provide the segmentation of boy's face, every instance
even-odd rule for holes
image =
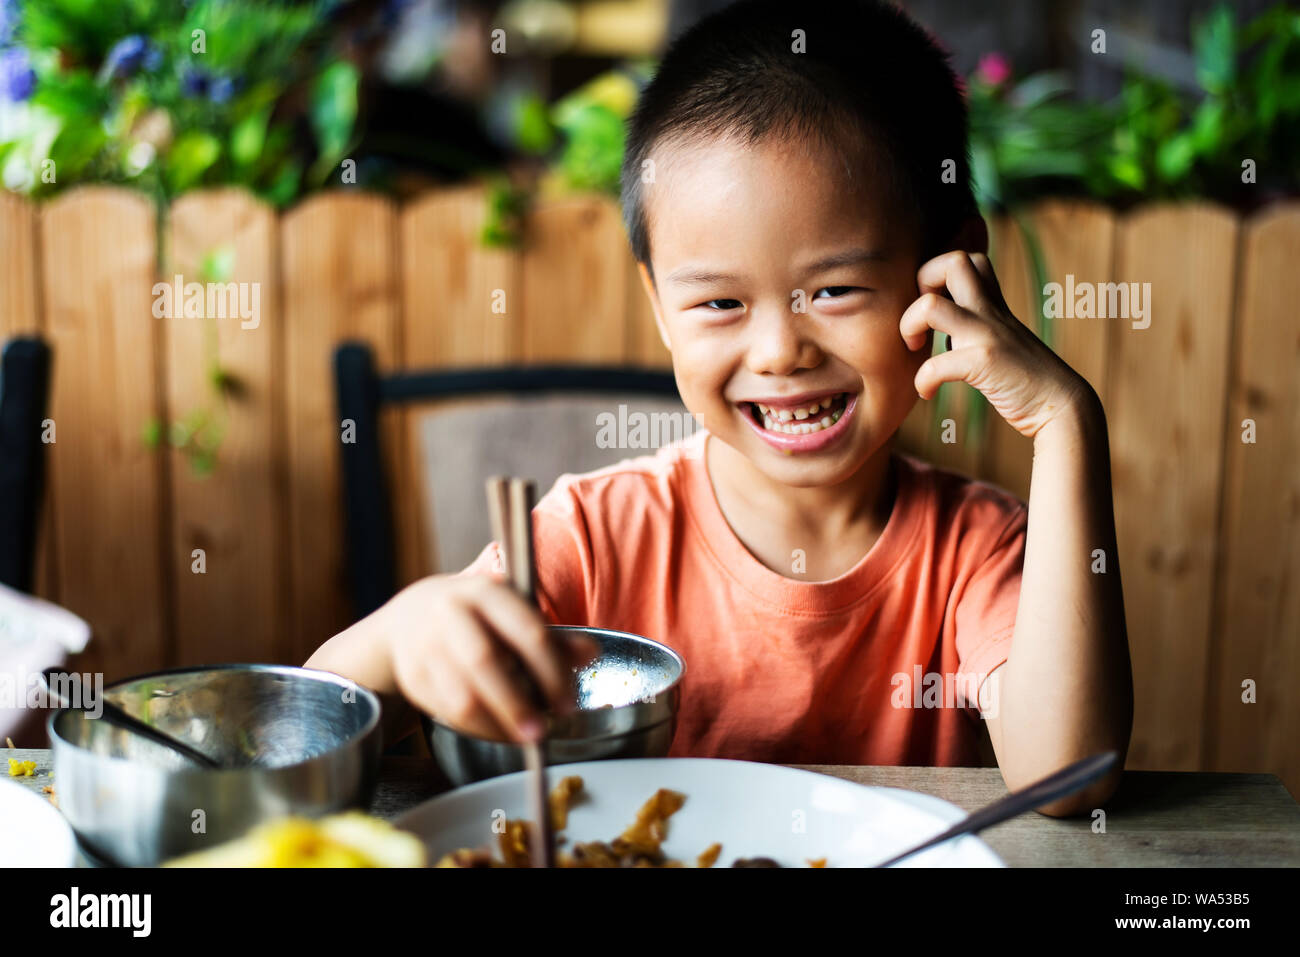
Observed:
[[[899,317],[917,296],[918,243],[915,222],[890,194],[887,178],[859,164],[850,180],[842,155],[773,140],[750,146],[719,139],[656,152],[657,182],[642,188],[650,227],[654,283],[641,268],[661,332],[672,354],[675,376],[684,402],[708,430],[774,480],[798,487],[835,485],[849,478],[888,441],[917,399],[913,378],[930,350],[908,351],[899,332]]]

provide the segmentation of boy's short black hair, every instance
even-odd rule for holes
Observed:
[[[922,260],[947,250],[965,218],[976,213],[969,168],[968,124],[963,85],[949,64],[948,55],[922,28],[895,6],[874,0],[742,0],[698,22],[670,46],[630,119],[622,172],[622,209],[635,258],[649,268],[650,246],[641,170],[657,145],[734,135],[751,144],[773,135],[813,138],[858,158],[869,145],[882,148],[903,202],[918,210]],[[798,37],[804,37],[805,52],[795,52]],[[942,176],[950,159],[951,176]]]

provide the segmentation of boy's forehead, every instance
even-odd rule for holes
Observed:
[[[865,148],[853,156],[827,145],[805,140],[771,138],[750,144],[731,137],[666,144],[654,149],[655,180],[643,187],[642,197],[654,258],[671,250],[694,256],[740,235],[760,232],[782,235],[788,243],[822,245],[840,240],[862,242],[884,250],[907,240],[910,229],[902,229],[898,197],[886,162]]]

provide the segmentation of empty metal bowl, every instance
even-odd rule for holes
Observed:
[[[568,716],[550,715],[545,750],[548,765],[617,758],[660,757],[667,755],[673,738],[685,663],[681,656],[661,643],[628,633],[585,627],[551,626],[550,630],[559,636],[582,635],[595,641],[599,647],[598,657],[575,675],[577,713]],[[422,722],[431,753],[456,786],[524,769],[523,751],[514,744],[473,737],[423,715]]]
[[[222,762],[222,770],[202,769],[175,752],[74,709],[58,710],[48,720],[56,791],[60,808],[87,849],[110,864],[149,867],[177,855],[207,848],[239,836],[262,821],[285,815],[317,816],[368,803],[378,773],[380,702],[372,692],[339,675],[317,670],[272,665],[223,665],[154,673],[117,683],[103,690],[105,696],[131,714]]]

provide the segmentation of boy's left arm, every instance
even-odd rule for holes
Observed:
[[[929,260],[917,274],[921,296],[902,316],[899,327],[910,349],[922,348],[931,329],[950,335],[950,350],[924,361],[915,377],[919,395],[929,399],[943,381],[965,381],[982,392],[997,412],[1034,444],[1025,556],[1015,630],[1008,658],[983,684],[980,702],[1005,783],[1013,791],[1089,755],[1113,749],[1122,757],[1115,771],[1083,792],[1039,809],[1047,815],[1085,813],[1105,802],[1118,783],[1131,735],[1133,706],[1132,679],[1114,526],[1107,431],[1102,404],[1091,387],[1008,311],[987,256],[957,251]]]

